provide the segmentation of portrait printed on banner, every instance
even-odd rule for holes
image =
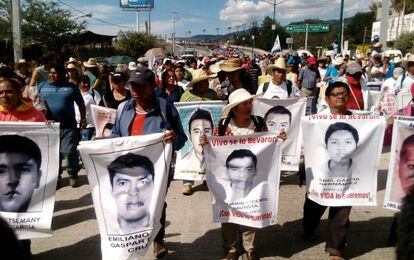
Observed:
[[[236,201],[245,199],[255,188],[262,184],[264,184],[265,180],[261,180],[258,171],[258,162],[257,157],[251,150],[245,149],[240,149],[234,150],[227,156],[225,163],[225,178],[227,178],[227,186],[225,180],[216,180],[221,184],[222,184],[226,194],[225,201]]]
[[[0,211],[7,212],[30,212],[31,210],[29,206],[31,202],[34,191],[39,188],[40,181],[42,173],[41,168],[42,156],[40,148],[33,139],[18,135],[2,135],[0,138]]]
[[[152,195],[154,188],[154,166],[152,162],[148,157],[131,153],[119,156],[107,166],[111,188],[111,193],[114,200],[117,214],[118,234],[127,234],[137,232],[144,230],[150,226],[150,208]]]
[[[414,134],[410,134],[408,135],[402,136],[401,143],[400,147],[396,155],[396,160],[394,168],[394,175],[392,179],[392,183],[390,195],[390,199],[389,200],[393,202],[402,203],[402,200],[414,185]]]
[[[338,122],[330,125],[325,133],[324,141],[328,159],[325,165],[324,176],[325,179],[342,179],[341,183],[344,193],[352,183],[352,177],[358,177],[360,174],[354,159],[353,159],[358,148],[359,134],[357,130],[350,124],[342,122]]]
[[[205,172],[204,162],[203,149],[199,142],[201,135],[205,135],[208,137],[212,137],[213,127],[213,122],[211,114],[208,110],[203,109],[199,108],[194,111],[191,116],[189,120],[188,127],[189,131],[188,136],[192,146],[188,152],[182,155],[181,161],[178,167],[180,169],[199,169],[200,172]]]
[[[278,133],[279,133],[282,128],[286,133],[288,133],[290,128],[292,119],[292,115],[290,111],[286,108],[282,106],[275,106],[267,111],[264,117],[265,122],[268,130],[269,132]]]

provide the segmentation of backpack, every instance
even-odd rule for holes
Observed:
[[[292,82],[290,80],[286,80],[287,90],[289,98],[290,97],[292,92]],[[265,82],[263,88],[263,92],[264,94],[267,90],[270,84],[270,82],[266,82],[266,84]]]
[[[228,116],[228,117],[220,119],[220,120],[218,124],[218,135],[220,136],[224,136],[225,133],[231,118],[231,115]],[[264,119],[258,116],[256,116],[252,115],[251,117],[256,129],[257,129],[258,132],[262,132],[264,130],[264,126],[265,124]]]

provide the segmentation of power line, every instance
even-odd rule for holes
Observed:
[[[92,16],[89,18],[91,18],[100,22],[110,25],[123,28],[134,28],[134,27],[122,25],[117,24],[106,21]],[[66,3],[61,0],[56,0],[63,5],[64,5],[78,12],[84,14],[82,15],[87,15],[89,14],[81,10],[72,6],[72,5]]]

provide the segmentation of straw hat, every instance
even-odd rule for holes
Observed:
[[[397,56],[393,59],[393,63],[396,64],[401,63],[403,60],[398,56]]]
[[[278,70],[287,71],[286,63],[284,58],[281,57],[277,59],[274,64],[270,64],[267,68],[266,70],[267,74],[271,74],[272,71],[276,69]]]
[[[28,62],[24,59],[19,59],[17,63],[16,61],[15,67],[16,69],[21,65],[26,64],[24,65],[30,66],[30,63]]]
[[[407,63],[414,62],[414,55],[410,55],[407,60]]]
[[[244,102],[251,99],[255,99],[260,95],[252,95],[246,90],[242,88],[236,90],[231,93],[228,100],[230,100],[229,101],[228,105],[224,108],[222,112],[222,116],[224,117],[228,116],[228,115],[231,110],[231,109]]]
[[[137,69],[137,64],[134,62],[129,62],[128,67],[129,70],[132,71]]]
[[[226,63],[220,64],[220,69],[226,72],[233,72],[242,69],[242,63],[241,59],[237,58],[230,58]]]
[[[198,70],[194,70],[190,73],[192,74],[192,78],[191,82],[187,85],[187,89],[188,88],[194,87],[192,86],[197,83],[205,80],[209,80],[210,77],[207,75],[205,71],[201,69],[196,69]]]
[[[338,65],[342,65],[344,62],[344,61],[343,57],[338,57],[332,61],[333,65],[338,66]]]
[[[83,66],[87,68],[91,68],[98,67],[98,63],[96,59],[94,58],[89,58],[87,62],[83,62]]]
[[[66,67],[67,70],[72,69],[79,69],[79,67],[73,63],[69,63]]]

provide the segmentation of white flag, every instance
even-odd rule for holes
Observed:
[[[274,44],[271,50],[271,53],[273,53],[277,51],[281,51],[281,48],[279,36],[278,34],[275,40]]]

